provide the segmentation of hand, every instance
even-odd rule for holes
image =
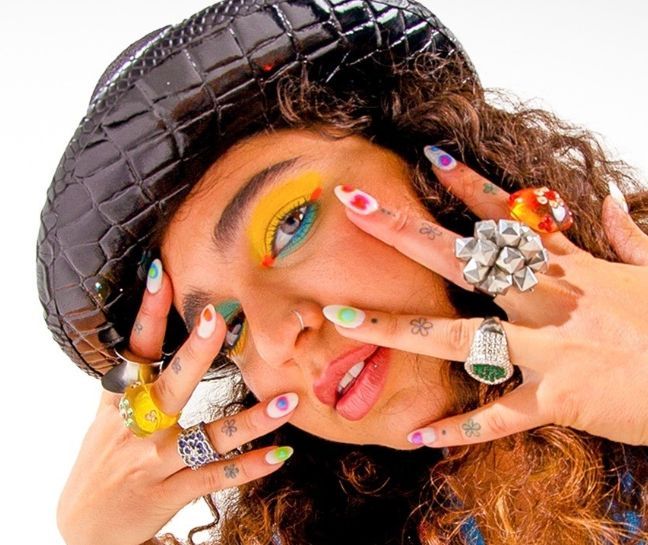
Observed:
[[[59,529],[67,544],[120,545],[137,545],[149,540],[184,506],[196,498],[228,487],[237,486],[276,471],[293,451],[289,448],[277,451],[272,447],[255,450],[192,470],[185,466],[177,450],[177,437],[181,429],[177,424],[144,438],[137,437],[126,427],[118,409],[120,395],[103,391],[95,420],[86,435],[76,462],[59,501],[57,517]],[[212,305],[208,305],[202,315],[200,324],[194,329],[171,363],[152,385],[152,396],[159,408],[169,415],[180,411],[220,350],[226,333],[226,327],[222,317],[215,312]],[[255,406],[234,416],[207,424],[205,428],[216,451],[224,454],[284,424],[292,414],[298,400],[293,393],[282,400],[289,399],[288,408],[284,403],[277,407],[274,403],[278,398]],[[167,316],[172,300],[172,289],[170,279],[160,270],[161,282],[156,293],[146,291],[130,339],[129,350],[140,357],[156,360],[160,357]]]
[[[509,321],[501,323],[507,335],[511,362],[520,367],[523,381],[518,387],[476,410],[437,421],[408,435],[410,442],[442,447],[488,441],[547,424],[568,426],[619,442],[648,445],[648,245],[648,238],[608,195],[602,205],[606,235],[620,258],[627,263],[613,263],[593,256],[574,245],[560,232],[540,235],[549,255],[549,267],[532,292],[520,292],[514,287],[493,301],[505,311]],[[357,328],[335,326],[341,335],[364,342],[449,360],[465,361],[476,330],[483,318],[453,319],[431,316],[398,315],[362,309],[367,317]],[[454,256],[456,234],[411,211],[389,209],[389,203],[382,203],[358,213],[347,203],[346,216],[358,227],[466,290],[475,289],[462,278],[464,263]],[[451,171],[433,167],[440,182],[464,202],[481,219],[510,219],[507,203],[508,194],[458,161]]]

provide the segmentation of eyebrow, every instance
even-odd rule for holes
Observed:
[[[281,176],[296,166],[303,156],[298,156],[276,163],[251,176],[238,191],[224,209],[218,222],[215,226],[213,232],[213,241],[219,253],[225,254],[231,245],[246,212],[250,205],[261,191],[267,186],[277,182]],[[191,331],[196,317],[209,302],[211,298],[207,292],[197,289],[192,289],[183,296],[182,304],[183,316],[187,330]]]

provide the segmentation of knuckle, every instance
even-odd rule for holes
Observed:
[[[241,419],[241,423],[244,429],[251,435],[255,437],[265,434],[266,431],[259,418],[260,411],[256,410],[247,410],[239,414],[236,418]]]
[[[392,339],[397,337],[399,332],[400,322],[398,316],[394,314],[390,314],[387,320],[385,331],[387,337]]]
[[[198,469],[198,471],[202,472],[202,483],[205,490],[214,492],[224,488],[223,467],[221,464],[212,464],[205,467]]]
[[[553,422],[558,425],[563,426],[573,426],[577,421],[578,411],[577,407],[578,405],[576,397],[572,391],[563,385],[561,388],[554,388],[551,397],[550,406],[553,407]]]
[[[161,409],[169,405],[176,404],[178,401],[177,396],[170,381],[167,376],[162,375],[154,384],[155,396]]]
[[[495,406],[485,414],[485,426],[494,437],[503,437],[510,434],[510,428],[502,412]]]
[[[449,324],[447,338],[451,351],[459,357],[465,359],[468,355],[469,349],[474,333],[474,332],[470,319],[453,319]]]

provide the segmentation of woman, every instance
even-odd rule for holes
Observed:
[[[149,268],[149,279],[139,313],[131,313],[130,357],[158,360],[165,340],[179,350],[150,389],[153,415],[169,415],[170,425],[142,440],[123,428],[117,404],[132,431],[140,407],[137,398],[106,393],[60,504],[59,523],[67,542],[138,543],[150,538],[189,499],[230,486],[239,486],[240,496],[225,515],[219,542],[439,542],[484,541],[494,543],[525,539],[534,542],[620,540],[645,512],[646,463],[645,388],[645,310],[631,303],[646,296],[646,235],[608,198],[600,208],[611,180],[638,191],[640,185],[625,176],[622,165],[609,162],[587,133],[575,133],[544,111],[507,112],[489,106],[459,46],[447,33],[432,55],[425,47],[385,79],[380,93],[369,93],[357,78],[347,88],[321,86],[305,73],[277,85],[281,116],[272,120],[273,132],[241,134],[204,168],[189,195],[177,200],[145,245],[161,255]],[[467,280],[452,253],[455,234],[472,235],[475,218],[509,218],[506,192],[546,185],[559,193],[574,213],[574,226],[542,237],[551,264],[532,293],[480,294]],[[189,471],[192,462],[176,452],[179,430],[173,418],[222,349],[214,367],[229,364],[243,379],[232,392],[233,408],[248,408],[204,427],[210,442],[220,454],[245,445],[250,452]],[[499,316],[504,322],[512,362],[521,362],[511,379],[496,385],[479,384],[461,369],[484,316]],[[94,283],[96,307],[118,321],[124,302],[105,279]],[[116,162],[97,160],[90,166],[77,158],[73,171],[90,193],[104,190],[92,178],[109,172]],[[76,360],[105,373],[107,362],[94,358],[68,320],[63,326]],[[102,129],[113,134],[138,114],[136,102],[123,101],[102,119]],[[152,84],[190,83],[191,74],[181,72],[183,56],[167,55],[177,62],[173,80],[141,77],[135,84],[145,98]],[[87,312],[77,322],[106,346],[118,344],[113,331]],[[175,119],[200,119],[201,103],[183,100],[153,110],[173,113]],[[94,233],[81,232],[58,227],[58,242],[77,237],[83,264],[93,259],[86,246]],[[104,218],[117,214],[124,185],[98,206]],[[259,12],[236,13],[231,26],[243,37]],[[91,139],[70,144],[90,151],[77,155],[90,161],[105,142]],[[172,303],[192,333],[184,344],[177,341],[181,327],[173,310],[167,328],[166,317]],[[172,49],[190,33],[161,32],[155,39]],[[101,86],[93,102],[95,111],[108,110],[114,97]],[[157,167],[136,185],[142,190],[160,191]],[[143,170],[140,161],[156,154],[131,154],[129,167]],[[136,77],[126,69],[106,77],[118,83]],[[641,211],[647,196],[633,195],[630,209]],[[356,382],[345,375],[366,359]],[[56,316],[64,318],[65,295],[59,295]],[[281,13],[294,15],[304,4],[285,5]],[[132,139],[160,128],[141,125]],[[114,220],[134,230],[132,217]],[[44,213],[44,241],[52,227]],[[47,274],[64,272],[59,261]],[[129,250],[121,263],[136,261]],[[125,282],[128,272],[111,270]],[[272,73],[275,63],[259,64]]]

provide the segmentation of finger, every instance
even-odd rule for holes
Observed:
[[[511,219],[509,204],[510,194],[462,163],[457,161],[444,151],[432,146],[426,146],[423,151],[431,164],[437,179],[456,196],[460,199],[481,219]],[[574,253],[582,251],[575,245],[561,232],[548,233],[538,232],[545,247],[549,250],[559,255]]]
[[[455,241],[460,237],[453,232],[431,221],[417,213],[406,210],[397,210],[380,207],[374,197],[358,189],[346,185],[336,187],[334,191],[339,200],[345,205],[347,217],[361,229],[396,249],[408,257],[468,291],[474,291],[474,287],[463,278],[464,263],[457,259],[454,253]],[[370,203],[369,208],[359,208],[366,200]]]
[[[477,328],[481,325],[483,318],[450,318],[415,315],[401,315],[357,309],[353,307],[340,305],[330,305],[323,308],[324,316],[335,324],[336,329],[341,335],[367,343],[448,360],[465,361],[468,357]],[[540,331],[503,321],[501,323],[506,335],[510,360],[515,365],[522,365],[532,369],[543,370],[551,359],[549,351],[555,349],[555,341],[551,344],[544,338],[546,334]]]
[[[630,215],[615,200],[613,196],[607,195],[603,203],[602,218],[606,235],[615,252],[623,262],[635,265],[648,265],[648,237],[635,223]]]
[[[208,304],[202,311],[199,317],[198,324],[191,332],[188,338],[175,355],[169,366],[161,373],[159,377],[151,386],[151,395],[158,407],[167,414],[177,414],[185,405],[196,387],[211,365],[222,346],[226,332],[226,325],[221,315],[216,312],[212,304]]]
[[[253,480],[261,478],[281,468],[294,451],[290,446],[261,448],[227,460],[208,464],[196,470],[184,469],[176,473],[167,479],[164,484],[170,495],[183,505],[198,497],[231,487],[236,487]]]
[[[496,400],[470,412],[440,420],[424,427],[414,430],[406,436],[408,441],[413,444],[434,447],[444,447],[464,445],[490,441],[551,423],[549,419],[540,415],[536,399],[536,384],[523,384],[511,392]]]
[[[204,425],[204,429],[214,449],[219,453],[223,455],[257,438],[267,434],[286,423],[292,416],[299,402],[298,394],[290,392],[275,397],[267,402],[258,404],[235,415],[222,418]],[[170,461],[165,470],[167,475],[177,471],[184,467],[184,463],[177,450],[178,431],[167,438],[162,449],[161,459]]]
[[[129,348],[136,355],[153,360],[159,360],[162,355],[162,346],[167,324],[167,318],[172,302],[172,287],[168,276],[164,273],[162,264],[159,259],[155,259],[149,268],[146,289],[130,335]]]

